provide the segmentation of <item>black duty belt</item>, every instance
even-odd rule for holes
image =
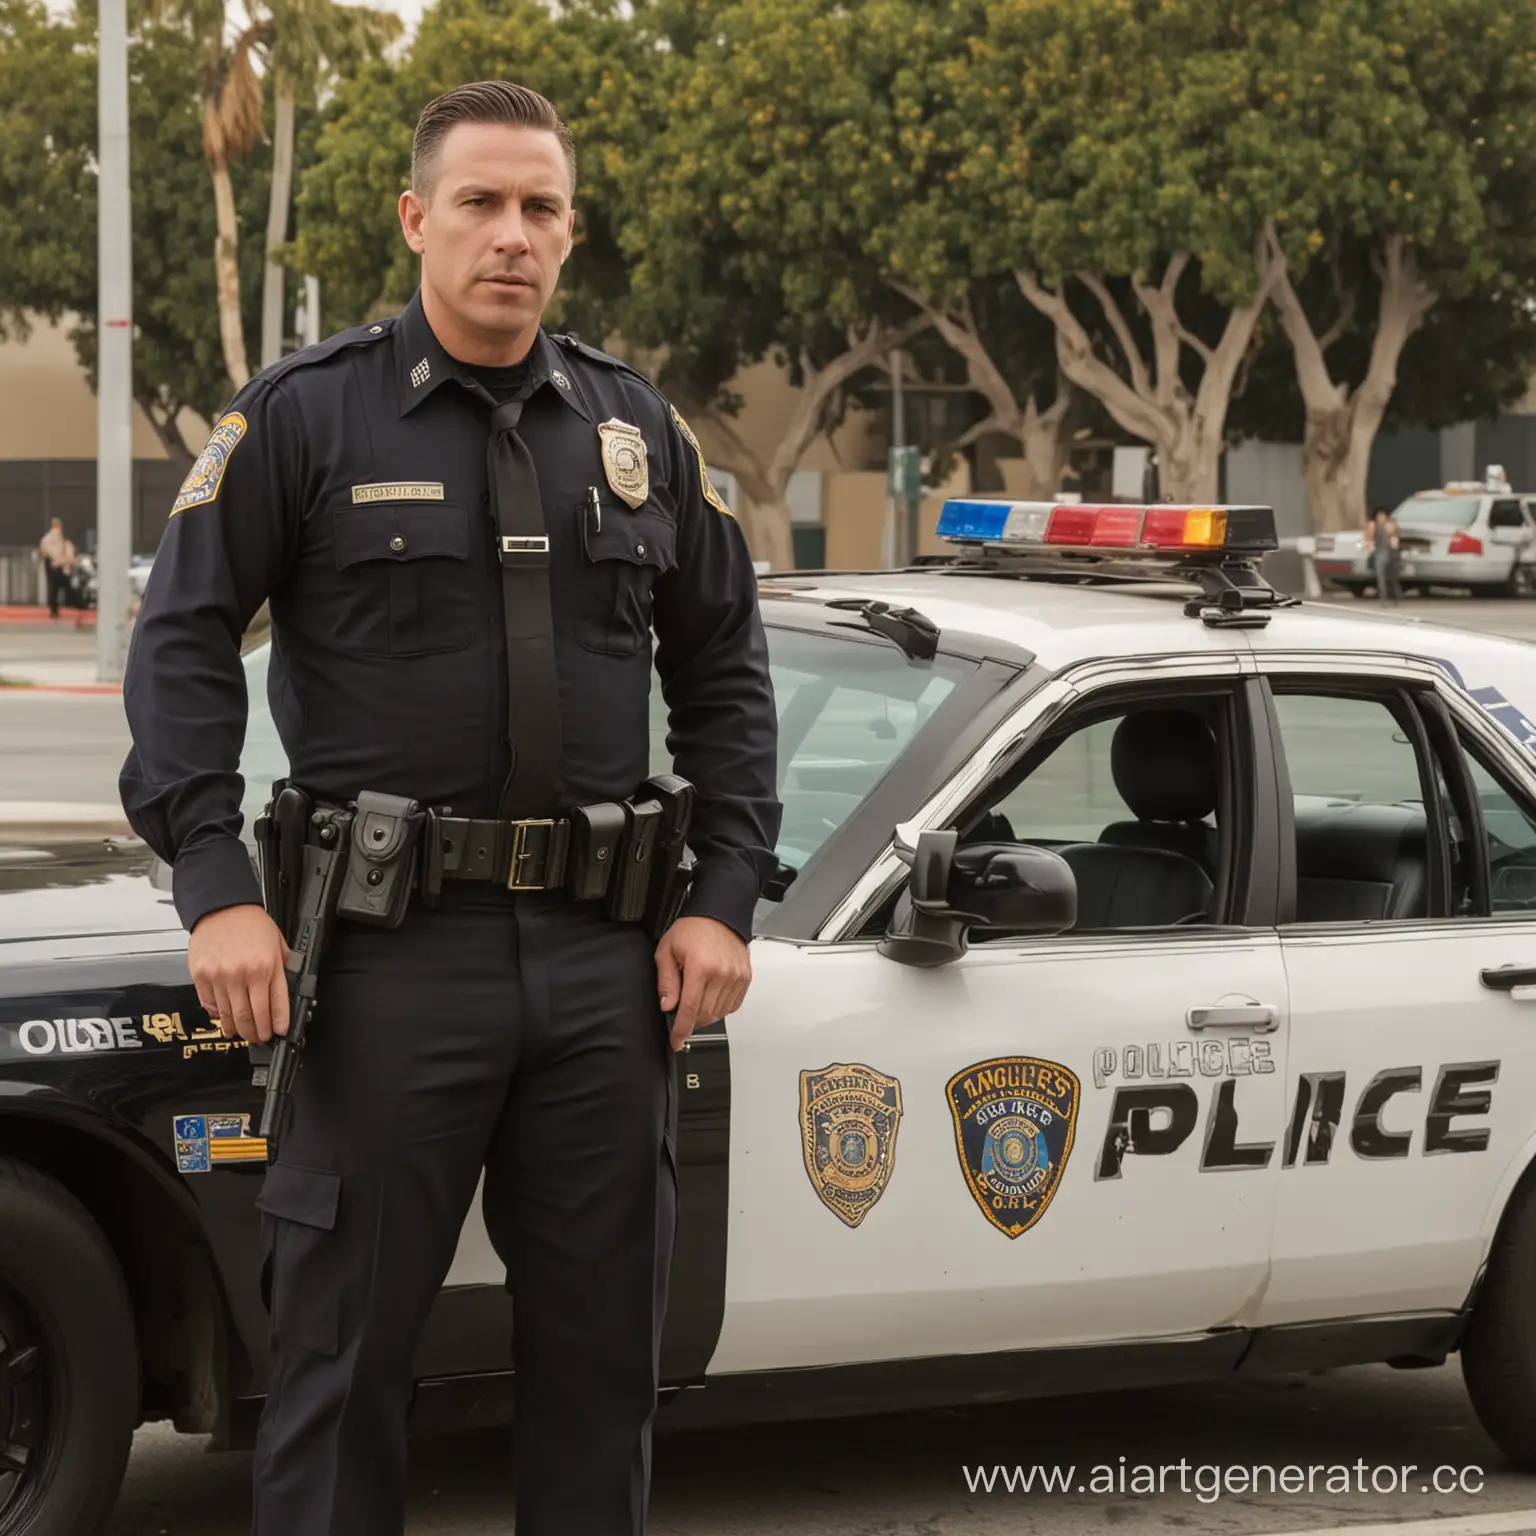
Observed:
[[[307,844],[335,850],[346,842],[346,863],[334,909],[337,916],[393,928],[402,921],[413,893],[430,906],[439,901],[445,881],[482,882],[517,892],[553,892],[581,901],[603,901],[606,915],[621,921],[661,922],[677,909],[689,882],[692,860],[686,845],[694,799],[694,787],[675,775],[653,775],[630,799],[573,807],[564,816],[517,819],[455,817],[448,807],[422,807],[417,801],[378,792],[363,792],[345,806],[320,804],[283,784],[274,799],[275,813],[262,816],[264,889],[270,911],[288,910]],[[284,811],[294,794],[319,815]],[[345,817],[345,839],[339,838],[337,817]]]
[[[501,885],[512,891],[558,890],[564,887],[574,825],[568,818],[515,820],[458,818],[429,812],[423,836],[427,841],[423,871],[425,879],[479,881]],[[613,848],[598,848],[593,855],[599,862],[608,862],[613,856]]]

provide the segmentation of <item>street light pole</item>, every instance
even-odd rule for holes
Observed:
[[[98,79],[99,138],[98,151],[98,325],[97,608],[97,674],[101,682],[121,681],[127,652],[132,510],[132,289],[126,0],[99,0]]]

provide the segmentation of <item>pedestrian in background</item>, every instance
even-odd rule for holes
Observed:
[[[1366,542],[1371,558],[1379,598],[1384,603],[1395,605],[1401,600],[1399,536],[1397,526],[1384,506],[1379,505],[1374,508],[1366,529]]]
[[[388,927],[338,921],[291,1110],[261,1193],[273,1351],[254,1459],[255,1536],[400,1536],[414,1357],[484,1172],[483,1214],[512,1295],[516,1528],[520,1536],[639,1536],[645,1528],[661,1333],[676,1215],[674,1058],[692,1030],[736,1011],[747,991],[754,905],[775,863],[777,722],[752,562],[741,530],[711,483],[694,433],[648,380],[612,357],[540,324],[574,240],[575,145],[550,102],[498,80],[452,90],[422,110],[399,214],[421,285],[403,313],[335,336],[267,368],[232,400],[176,499],[134,630],[123,695],[134,743],[120,781],[131,824],[169,864],[198,998],[227,1034],[263,1044],[288,1027],[283,945],[242,843],[238,764],[248,708],[238,640],[265,599],[271,601],[273,698],[292,783],[324,805],[345,805],[366,791],[412,799],[437,816],[420,867],[437,871]],[[581,829],[638,827],[645,803],[653,665],[670,713],[669,753],[697,794],[688,842],[698,861],[683,912],[659,937],[604,910],[598,876],[629,884],[644,841],[600,843]]]
[[[60,598],[67,595],[70,589],[70,577],[76,558],[75,546],[65,535],[61,518],[53,517],[49,530],[39,541],[38,552],[44,564],[47,587],[47,598],[50,618],[58,620]]]

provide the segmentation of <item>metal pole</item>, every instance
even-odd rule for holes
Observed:
[[[128,640],[129,569],[132,532],[132,291],[126,0],[99,0],[98,83],[99,133],[98,264],[97,673],[103,683],[122,680]]]
[[[899,349],[894,349],[889,353],[888,362],[892,386],[891,465],[888,475],[894,474],[901,458],[900,451],[905,445],[905,421],[902,370],[902,355]],[[893,492],[890,499],[891,538],[891,564],[902,565],[910,563],[910,552],[906,547],[905,519],[901,515],[903,500],[901,495]]]
[[[304,279],[305,305],[305,345],[316,345],[322,338],[320,326],[320,283],[318,277],[312,274],[307,274]]]

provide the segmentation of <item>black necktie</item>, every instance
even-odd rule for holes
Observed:
[[[520,399],[493,406],[487,456],[488,485],[498,527],[508,674],[508,732],[511,749],[510,772],[501,797],[499,814],[504,818],[534,818],[555,816],[560,803],[562,735],[549,580],[549,544],[535,465],[525,443],[516,430],[525,402]]]

